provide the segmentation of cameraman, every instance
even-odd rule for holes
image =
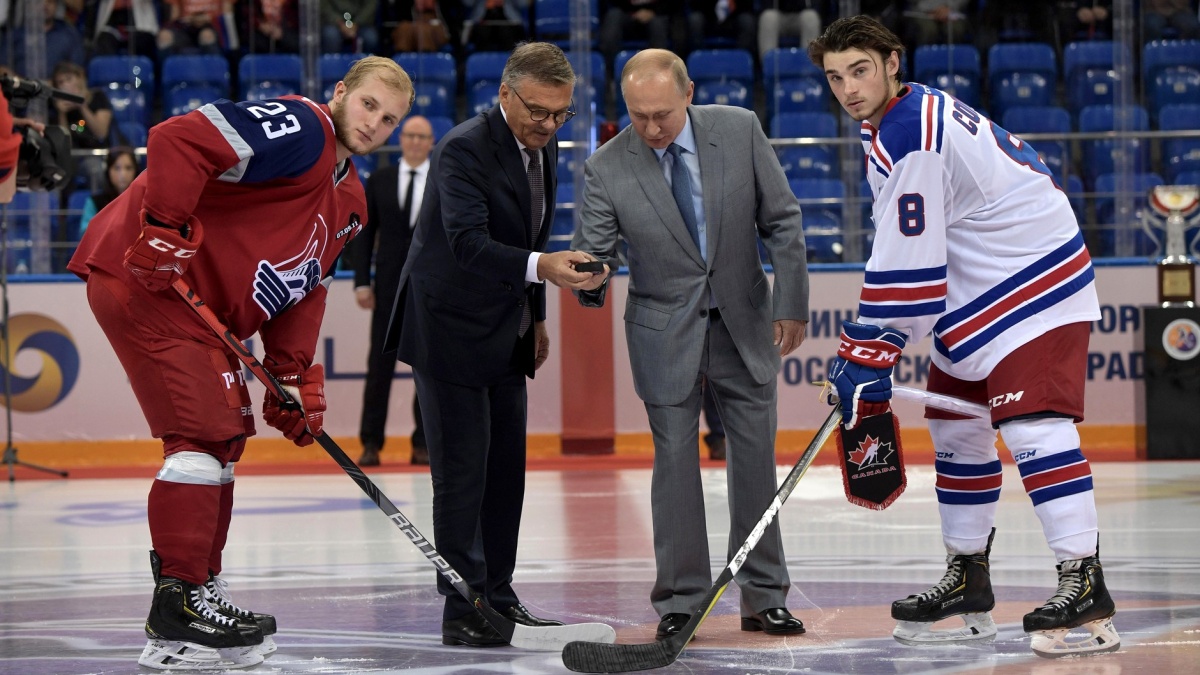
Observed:
[[[0,204],[7,204],[11,202],[16,192],[16,179],[18,159],[22,135],[13,130],[14,124],[14,119],[10,113],[7,99],[0,92],[0,135],[4,136],[0,143]]]

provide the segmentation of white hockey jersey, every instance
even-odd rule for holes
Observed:
[[[1050,329],[1071,323],[1100,318],[1092,265],[1077,220],[1066,197],[1032,147],[944,92],[918,84],[910,84],[889,104],[878,129],[862,122],[868,180],[874,197],[873,216],[876,233],[860,299],[859,319],[862,323],[897,328],[913,342],[932,332],[934,339],[933,362],[954,377],[973,381],[985,378],[1004,356]]]

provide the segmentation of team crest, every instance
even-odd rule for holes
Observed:
[[[898,421],[891,412],[864,418],[855,428],[848,430],[839,425],[837,440],[840,462],[847,499],[852,503],[870,509],[881,510],[890,505],[905,489],[906,483]]]

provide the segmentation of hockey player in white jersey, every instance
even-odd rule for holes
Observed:
[[[847,428],[890,407],[892,368],[906,344],[932,333],[934,344],[928,389],[989,405],[992,417],[982,420],[926,409],[936,453],[937,494],[948,567],[943,579],[927,591],[892,603],[896,639],[909,644],[994,637],[989,559],[1002,474],[996,443],[998,429],[1014,459],[1057,563],[1059,588],[1046,603],[1023,617],[1035,653],[1049,657],[1116,650],[1120,639],[1110,623],[1116,608],[1107,590],[1098,556],[1098,525],[1089,464],[1081,452],[1076,423],[1082,420],[1089,322],[1100,317],[1091,261],[1069,202],[1033,148],[945,92],[902,81],[903,44],[874,18],[859,16],[836,20],[807,50],[812,61],[825,72],[835,98],[861,124],[876,233],[862,288],[857,322],[844,322],[839,352],[830,372]],[[934,621],[962,615],[965,628],[932,631]]]

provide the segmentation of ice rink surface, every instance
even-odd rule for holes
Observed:
[[[780,512],[792,584],[788,607],[809,629],[806,635],[779,638],[739,631],[737,589],[732,585],[678,661],[657,673],[872,673],[1168,675],[1200,673],[1200,462],[1093,463],[1101,527],[1101,562],[1118,610],[1113,622],[1123,641],[1117,654],[1047,660],[1032,654],[1020,617],[1052,596],[1057,582],[1052,558],[1014,466],[1007,462],[991,562],[998,638],[976,646],[907,647],[891,639],[890,602],[935,584],[945,571],[931,466],[909,466],[907,492],[885,512],[868,511],[847,503],[837,467],[812,467]],[[247,673],[567,673],[558,653],[441,646],[441,602],[432,565],[344,474],[239,477],[235,511],[223,574],[238,605],[278,617],[277,652]],[[145,507],[149,479],[20,480],[0,486],[0,674],[155,673],[136,664],[146,639],[141,629],[152,595]],[[530,471],[515,589],[533,613],[570,622],[609,622],[621,643],[651,642],[658,619],[647,600],[654,574],[650,518],[650,469]],[[371,477],[424,534],[432,539],[431,488],[428,473],[373,473]],[[724,470],[704,468],[710,546],[715,556],[725,551],[728,521]],[[713,559],[714,578],[725,561]]]

